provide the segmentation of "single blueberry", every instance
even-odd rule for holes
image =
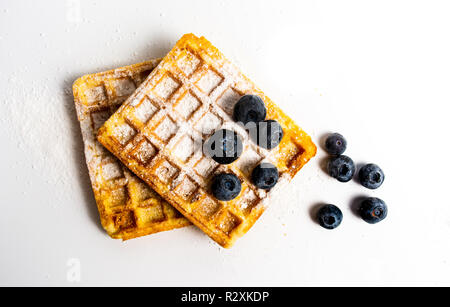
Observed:
[[[343,215],[341,211],[338,207],[334,205],[328,204],[329,205],[325,205],[319,209],[317,216],[318,221],[321,226],[327,229],[334,229],[339,226],[343,218]]]
[[[242,153],[243,148],[242,141],[239,135],[234,131],[228,130],[226,129],[222,129],[217,131],[209,138],[205,144],[204,151],[215,161],[220,164],[229,164],[233,162],[239,158]]]
[[[368,223],[373,224],[377,223],[383,220],[387,215],[388,209],[384,201],[378,198],[371,197],[362,201],[359,211],[361,218]]]
[[[382,170],[378,165],[374,164],[367,164],[361,168],[359,172],[359,179],[361,184],[365,187],[371,189],[376,189],[381,186],[384,181],[385,176],[383,171]]]
[[[333,157],[328,161],[327,167],[329,175],[341,182],[347,182],[351,180],[355,172],[355,165],[352,159],[344,155]]]
[[[278,170],[273,164],[267,163],[262,163],[255,167],[252,173],[252,181],[259,189],[263,189],[267,190],[275,186],[278,180],[279,174]]]
[[[325,142],[325,148],[327,152],[331,155],[339,155],[343,154],[346,149],[347,145],[347,141],[346,140],[341,134],[337,133],[333,133],[328,136]]]
[[[222,174],[216,175],[214,179],[211,187],[213,195],[219,200],[224,201],[228,201],[233,199],[237,197],[241,190],[241,183],[235,174],[223,173]]]
[[[256,130],[249,131],[250,136],[257,145],[263,148],[270,150],[276,147],[281,141],[284,135],[283,130],[281,126],[277,121],[273,120],[266,120],[259,122],[256,126]]]
[[[236,122],[241,122],[245,125],[250,122],[254,122],[256,123],[261,121],[265,119],[266,115],[266,109],[263,100],[259,96],[253,95],[243,95],[239,100],[234,107],[233,117]]]

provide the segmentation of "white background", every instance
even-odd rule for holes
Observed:
[[[173,285],[196,286],[352,285],[450,285],[449,117],[450,89],[450,5],[448,1],[138,1],[11,1],[0,2],[0,134],[1,138],[0,281],[1,285]],[[326,156],[320,145],[316,158],[305,167],[251,230],[231,250],[224,250],[193,227],[158,234],[125,242],[110,239],[101,228],[85,164],[79,126],[74,112],[71,84],[79,76],[163,56],[182,35],[189,32],[205,36],[231,59],[321,145],[326,132],[338,131],[348,139],[348,154],[358,163],[375,162],[386,172],[386,181],[380,189],[371,192],[354,182],[343,184],[328,177],[322,169]],[[390,210],[386,220],[377,225],[368,225],[353,213],[352,208],[360,196],[376,196],[385,200]],[[330,232],[318,226],[311,217],[317,205],[331,202],[342,209],[345,218],[338,229]],[[81,276],[79,284],[66,279],[72,257],[80,261]]]

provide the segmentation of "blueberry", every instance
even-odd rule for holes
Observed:
[[[365,187],[371,189],[376,189],[381,186],[384,181],[385,176],[383,172],[379,166],[375,164],[367,164],[361,168],[359,172],[359,179],[361,184]]]
[[[329,161],[327,167],[329,175],[341,182],[347,182],[351,180],[355,172],[355,166],[353,160],[347,156],[341,155],[336,157],[332,157]]]
[[[325,148],[327,152],[331,155],[339,155],[343,154],[346,149],[347,145],[347,141],[346,140],[341,134],[337,133],[333,133],[328,136],[325,142]]]
[[[258,146],[270,150],[276,147],[281,141],[284,135],[283,130],[281,126],[277,121],[273,120],[266,120],[259,122],[256,126],[256,130],[250,130],[249,132],[250,136],[255,142]]]
[[[275,186],[278,180],[279,175],[278,170],[273,164],[267,163],[262,163],[257,166],[254,169],[252,173],[252,181],[259,189],[263,189],[267,190]]]
[[[264,120],[266,116],[266,109],[263,100],[259,96],[253,95],[243,95],[239,100],[234,107],[233,117],[236,122],[241,122],[245,125],[250,122],[254,122],[256,123]]]
[[[343,215],[340,209],[334,205],[328,204],[329,205],[325,205],[319,209],[317,216],[318,221],[321,226],[327,229],[334,229],[339,226],[343,218]]]
[[[241,183],[235,174],[224,173],[216,176],[213,180],[212,186],[211,187],[213,195],[219,200],[224,201],[228,201],[233,199],[237,197],[241,190]]]
[[[383,220],[387,215],[388,209],[384,201],[378,198],[371,197],[364,200],[361,204],[359,211],[361,218],[368,223],[373,224],[377,223]]]
[[[209,138],[205,144],[204,152],[206,152],[212,159],[220,164],[229,164],[233,162],[238,159],[242,152],[243,148],[242,141],[239,135],[234,131],[229,130],[225,129],[222,129],[217,131]]]

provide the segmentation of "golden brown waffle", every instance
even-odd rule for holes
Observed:
[[[132,94],[159,62],[159,59],[150,61],[100,73],[83,76],[76,81],[73,86],[73,91],[78,118],[80,122],[85,149],[86,160],[93,189],[99,212],[102,225],[109,235],[114,238],[129,239],[161,231],[182,227],[191,223],[187,220],[143,182],[129,171],[96,140],[97,130],[122,103],[128,96]]]
[[[139,88],[105,124],[99,131],[98,138],[101,143],[185,216],[222,246],[229,247],[253,225],[268,205],[272,196],[302,168],[316,153],[316,147],[308,136],[259,89],[204,38],[198,38],[190,33],[181,38],[170,52]],[[262,97],[267,109],[267,119],[276,119],[284,129],[284,136],[279,146],[270,151],[260,148],[250,140],[244,128],[233,121],[231,114],[235,103],[243,94],[254,94]],[[225,128],[236,131],[243,140],[244,151],[239,159],[228,165],[219,165],[210,158],[202,154],[201,146],[195,146],[197,140],[204,142],[216,129]],[[212,194],[209,187],[214,175],[224,172],[234,173],[242,182],[242,191],[238,197],[228,202],[218,201]],[[253,168],[263,160],[275,164],[280,172],[280,180],[270,192],[258,189],[251,183],[250,174]]]

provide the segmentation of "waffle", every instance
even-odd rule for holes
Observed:
[[[309,136],[302,130],[260,90],[203,37],[199,38],[192,34],[185,34],[170,52],[137,90],[99,130],[98,140],[115,155],[131,170],[141,178],[192,222],[223,247],[229,247],[253,225],[269,204],[271,199],[316,153],[316,147]],[[267,119],[278,120],[284,131],[284,136],[279,146],[269,151],[259,147],[250,139],[245,129],[232,120],[232,111],[234,105],[243,94],[254,94],[262,97],[267,109]],[[221,128],[235,130],[243,139],[243,152],[239,159],[228,165],[220,165],[202,153],[201,146],[213,132]],[[214,175],[225,172],[235,174],[243,184],[239,196],[228,202],[219,201],[211,194],[210,187]],[[257,189],[251,182],[251,170],[262,161],[266,161],[276,165],[280,173],[279,183],[269,191]]]
[[[76,81],[73,86],[73,91],[78,119],[80,123],[84,143],[85,155],[91,181],[100,216],[102,226],[112,238],[129,239],[161,231],[182,227],[191,223],[187,220],[143,182],[129,171],[96,140],[97,130],[103,123],[144,80],[160,60],[150,61],[100,73],[83,76]]]

